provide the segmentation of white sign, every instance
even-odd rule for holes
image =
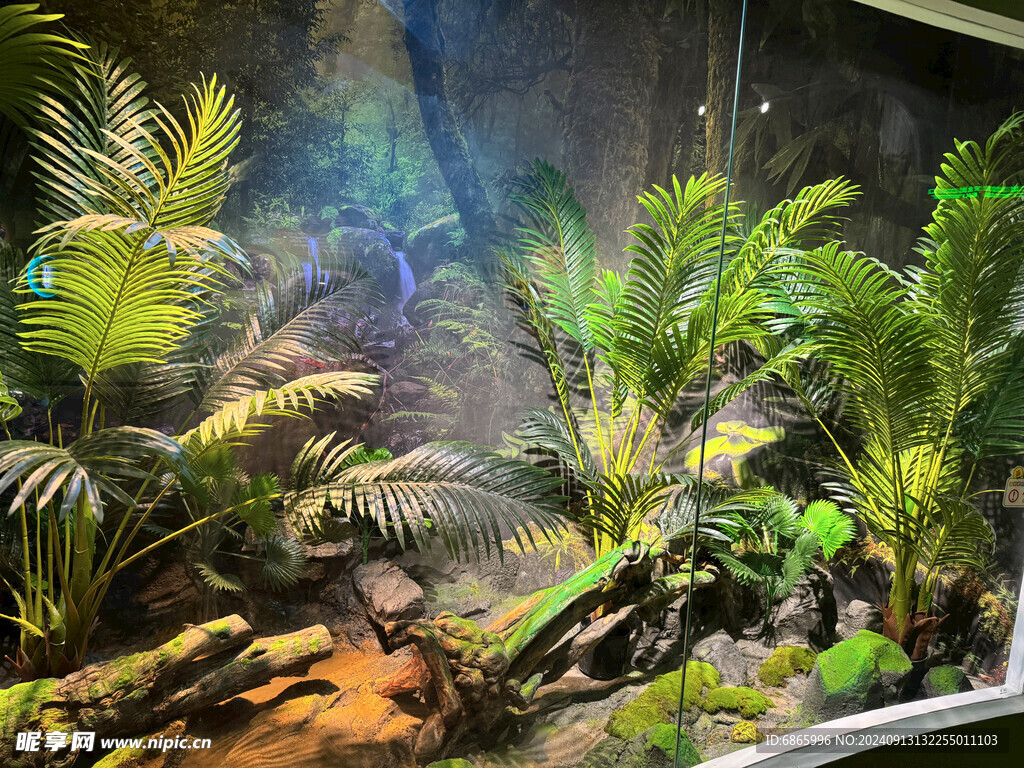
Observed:
[[[1006,484],[1002,504],[1003,507],[1019,507],[1024,508],[1024,467],[1017,466],[1013,469],[1011,475]]]

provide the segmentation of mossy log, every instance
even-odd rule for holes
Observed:
[[[189,625],[183,633],[156,649],[91,665],[60,679],[42,679],[0,691],[0,726],[4,752],[0,764],[13,768],[70,765],[75,756],[62,752],[14,752],[17,732],[95,732],[97,739],[146,733],[167,722],[182,718],[281,676],[295,676],[305,673],[311,665],[332,655],[332,640],[326,628],[318,625],[285,635],[253,640],[253,629],[237,615],[197,626]]]
[[[394,675],[377,683],[375,693],[389,698],[416,692],[434,711],[421,730],[414,748],[417,758],[425,761],[442,753],[465,732],[488,732],[508,706],[523,709],[529,705],[540,686],[556,681],[613,629],[636,616],[649,621],[685,592],[689,584],[688,572],[660,575],[672,558],[666,553],[635,541],[608,553],[563,583],[538,591],[484,630],[472,621],[444,612],[432,621],[421,620],[393,622],[385,626],[391,648],[414,645],[414,658]],[[715,580],[711,573],[700,571],[693,587],[707,586]],[[583,619],[598,612],[602,614],[587,627],[580,627]]]

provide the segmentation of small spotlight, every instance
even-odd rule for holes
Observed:
[[[769,101],[765,101],[761,103],[759,109],[762,114],[767,113],[770,107]]]
[[[704,116],[706,111],[706,107],[705,105],[701,105],[698,109],[698,116]]]

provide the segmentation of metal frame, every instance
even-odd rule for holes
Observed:
[[[914,19],[930,25],[969,35],[1012,47],[1024,48],[1024,21],[986,11],[952,0],[856,0],[856,1],[882,10]]]

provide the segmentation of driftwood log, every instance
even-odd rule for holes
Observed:
[[[417,694],[432,710],[415,740],[414,755],[421,764],[444,754],[466,733],[485,733],[491,730],[507,707],[523,709],[529,706],[539,688],[560,678],[581,658],[615,628],[635,617],[650,622],[689,587],[688,571],[661,575],[675,559],[665,552],[635,541],[604,555],[587,568],[561,584],[535,593],[514,609],[485,628],[445,611],[433,620],[394,621],[385,627],[391,648],[414,645],[414,657],[394,675],[377,683],[373,692],[388,698]],[[697,573],[694,588],[713,584],[714,575],[701,571]],[[584,617],[601,614],[585,628],[580,626]]]
[[[318,625],[290,634],[253,640],[253,630],[243,619],[236,615],[205,624],[187,627],[183,633],[156,649],[88,666],[61,679],[45,678],[0,691],[0,764],[12,768],[71,765],[76,755],[67,751],[16,752],[17,732],[95,732],[97,749],[101,738],[136,735],[150,732],[158,726],[187,716],[279,677],[305,674],[311,665],[332,655],[332,640],[326,628]]]

